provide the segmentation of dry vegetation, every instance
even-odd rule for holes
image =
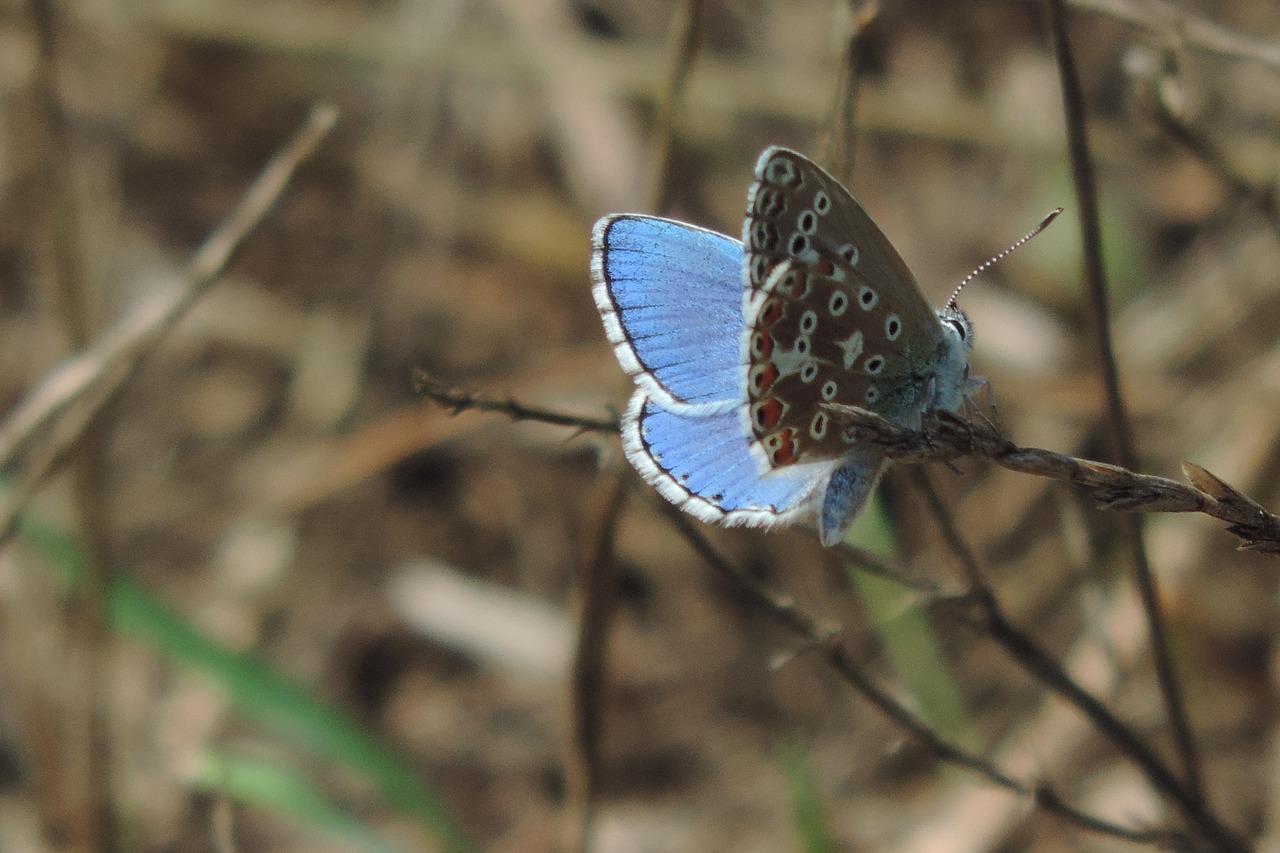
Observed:
[[[607,423],[628,394],[589,295],[590,223],[607,212],[650,209],[736,234],[756,153],[778,143],[851,165],[849,183],[939,303],[962,275],[1062,204],[1060,222],[967,289],[961,302],[976,326],[976,370],[990,378],[1008,439],[1088,459],[1120,462],[1103,393],[1047,5],[1019,0],[884,2],[878,14],[834,0],[708,2],[690,33],[685,3],[523,0],[65,2],[0,1],[0,739],[0,850],[573,850],[584,825],[597,852],[816,850],[934,851],[1151,849],[1164,841],[1214,850],[1280,846],[1280,733],[1276,563],[1201,514],[1123,514],[1098,508],[1100,467],[1048,480],[970,454],[982,430],[953,430],[921,451],[952,463],[896,466],[859,540],[887,555],[888,580],[862,552],[821,550],[811,532],[716,531],[674,519],[623,462]],[[1224,0],[1187,13],[1161,3],[1082,0],[1067,11],[1097,174],[1116,360],[1143,472],[1179,480],[1189,459],[1265,507],[1280,507],[1280,245],[1272,186],[1280,122],[1280,5]],[[1189,773],[1158,678],[1129,535],[1139,517],[1161,599],[1168,648],[1202,771]],[[312,115],[312,137],[282,155],[257,201],[275,204],[256,225],[243,194]],[[1193,480],[1235,525],[1258,509],[1192,467]],[[536,408],[516,419],[456,408],[472,394]],[[448,407],[414,389],[415,369],[462,393]],[[596,431],[545,423],[546,413],[605,422]],[[845,54],[853,22],[864,24],[850,74]]]

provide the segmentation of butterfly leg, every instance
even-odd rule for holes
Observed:
[[[846,531],[864,508],[886,465],[886,461],[882,453],[874,447],[867,447],[856,452],[831,473],[824,488],[817,519],[820,540],[824,547],[831,547],[842,540]]]
[[[966,405],[966,414],[971,417],[976,413],[986,424],[998,433],[1002,432],[997,404],[992,383],[984,376],[967,377],[964,397]],[[981,407],[976,404],[975,396],[980,388],[984,393],[987,405],[990,409],[992,415],[988,417]]]

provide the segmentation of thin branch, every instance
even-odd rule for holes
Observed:
[[[1187,120],[1183,110],[1175,105],[1172,91],[1176,83],[1175,73],[1163,62],[1146,81],[1156,119],[1169,137],[1217,174],[1229,187],[1232,194],[1253,204],[1266,215],[1273,227],[1279,226],[1276,186],[1258,186],[1245,177],[1231,162],[1228,156],[1203,129],[1192,124]]]
[[[600,749],[607,643],[616,607],[616,568],[614,548],[614,535],[626,491],[624,478],[616,471],[603,477],[596,488],[593,517],[589,525],[577,572],[578,626],[569,685],[569,740],[565,765],[565,784],[563,832],[564,849],[570,853],[584,853],[588,850],[600,772]]]
[[[1170,829],[1138,830],[1127,828],[1069,806],[1047,784],[1023,782],[1007,774],[987,760],[946,739],[903,704],[879,686],[848,654],[841,641],[840,633],[824,627],[789,598],[775,593],[750,574],[720,555],[679,508],[663,502],[664,513],[695,551],[752,603],[789,630],[807,646],[822,651],[821,659],[855,690],[895,724],[914,737],[943,761],[974,772],[989,782],[1016,795],[1030,798],[1040,808],[1086,830],[1134,842],[1164,847],[1186,847],[1190,840],[1183,833]]]
[[[0,514],[0,544],[14,533],[20,514],[29,499],[66,455],[94,414],[114,400],[168,331],[221,275],[237,247],[257,227],[276,202],[299,165],[311,155],[338,118],[335,108],[324,104],[313,109],[295,136],[276,154],[245,193],[235,209],[206,240],[188,263],[183,286],[150,300],[96,339],[88,348],[50,372],[0,424],[0,471],[9,468],[26,445],[53,430],[61,444],[42,453],[43,465],[24,470],[25,485],[12,491]],[[71,407],[82,404],[88,409],[74,430],[58,430],[51,427]]]
[[[702,33],[703,0],[683,0],[676,10],[672,25],[672,49],[666,82],[658,102],[649,155],[648,209],[660,212],[666,211],[670,207],[672,153],[677,119],[684,100],[690,73],[697,55]]]
[[[835,98],[824,140],[819,152],[818,160],[827,166],[831,173],[845,181],[853,171],[857,97],[860,80],[860,69],[864,33],[879,13],[879,0],[848,0],[848,26],[843,59],[836,88]]]
[[[627,483],[618,471],[607,474],[598,485],[602,513],[591,526],[577,576],[579,614],[570,689],[570,745],[565,767],[566,791],[564,814],[565,848],[572,853],[588,852],[598,791],[600,747],[604,725],[603,694],[607,678],[605,654],[615,615],[615,592],[614,535]],[[683,0],[675,11],[672,23],[672,43],[666,84],[659,100],[649,158],[649,209],[663,213],[670,205],[672,156],[678,118],[701,39],[704,0]],[[419,371],[416,378],[420,391],[459,410],[465,407],[504,412],[511,416],[534,414],[541,420],[554,422],[553,413],[526,409],[509,400],[504,406],[446,390]],[[578,420],[579,429],[618,429],[617,422]]]
[[[938,584],[927,578],[912,578],[899,567],[893,565],[885,558],[866,549],[842,541],[831,550],[841,555],[844,559],[851,562],[855,568],[889,580],[915,592],[931,596],[937,596],[941,593]]]
[[[1079,458],[1047,450],[1020,446],[1007,439],[992,424],[967,420],[948,412],[938,412],[927,419],[922,432],[901,427],[870,411],[850,406],[830,404],[826,407],[852,435],[880,446],[888,457],[904,462],[949,461],[970,456],[985,458],[1009,470],[1076,484],[1086,490],[1103,509],[1127,512],[1198,512],[1227,523],[1227,531],[1244,541],[1240,548],[1280,556],[1280,518],[1195,464],[1184,461],[1182,468],[1191,485],[1162,477],[1140,474],[1116,465]]]
[[[1226,523],[1228,532],[1243,540],[1240,548],[1280,557],[1280,519],[1243,494],[1193,463],[1183,462],[1183,471],[1191,485],[1162,477],[1135,473],[1122,467],[1041,449],[1016,445],[989,423],[968,420],[943,410],[930,417],[920,432],[902,427],[868,410],[829,403],[825,408],[834,415],[841,427],[882,448],[888,457],[904,463],[947,462],[967,457],[980,457],[1013,471],[1076,484],[1087,491],[1103,509],[1128,512],[1201,513]],[[528,406],[511,399],[497,400],[444,386],[421,372],[416,378],[424,395],[455,411],[472,409],[503,414],[515,420],[529,420],[597,432],[617,432],[617,419],[599,419]],[[910,588],[925,592],[935,591],[931,584],[911,580],[872,555],[857,551],[849,557]]]
[[[1068,153],[1079,210],[1085,281],[1100,371],[1104,383],[1107,418],[1117,460],[1126,468],[1137,471],[1138,455],[1121,388],[1110,328],[1108,290],[1102,257],[1100,216],[1096,182],[1088,146],[1084,99],[1066,28],[1065,0],[1046,0],[1064,106]],[[1123,529],[1131,551],[1134,578],[1151,639],[1151,651],[1158,682],[1187,784],[1197,800],[1205,797],[1199,751],[1192,734],[1171,654],[1157,585],[1144,544],[1142,517],[1134,514],[1125,519]]]
[[[1151,32],[1158,36],[1167,38],[1172,35],[1182,42],[1205,52],[1228,58],[1256,62],[1280,72],[1280,46],[1273,40],[1263,40],[1243,35],[1215,22],[1193,15],[1165,0],[1069,0],[1073,8],[1100,13]]]
[[[1156,476],[1137,474],[1122,467],[1014,444],[989,423],[967,420],[944,410],[933,415],[919,432],[899,426],[868,410],[833,404],[826,407],[851,437],[878,445],[888,457],[905,463],[944,462],[971,456],[988,459],[1010,470],[1073,483],[1089,492],[1105,509],[1134,512],[1199,512],[1229,523],[1228,530],[1246,541],[1242,547],[1280,556],[1280,519],[1202,468],[1186,462],[1182,465],[1191,485]],[[720,556],[679,509],[663,502],[662,509],[699,554],[811,646],[824,648],[824,659],[884,713],[937,752],[944,760],[969,768],[1010,791],[1033,797],[1038,805],[1078,825],[1138,842],[1175,847],[1188,841],[1184,835],[1168,829],[1137,831],[1118,827],[1066,806],[1050,788],[1015,781],[982,759],[945,740],[877,686],[837,647],[833,650],[834,635],[784,597],[775,594]],[[970,550],[953,534],[947,541],[962,562],[981,615],[975,623],[1043,684],[1079,709],[1099,730],[1142,769],[1155,788],[1170,799],[1200,836],[1211,840],[1219,850],[1242,850],[1244,846],[1138,736],[1060,668],[1059,664],[1008,620],[981,576]],[[426,395],[451,408],[493,411],[512,417],[600,431],[616,430],[616,423],[590,419],[444,389],[420,375]],[[860,553],[852,557],[864,566],[921,592],[936,592],[932,585],[912,582],[885,561]]]
[[[1205,801],[1184,785],[1134,730],[1120,720],[1098,699],[1086,691],[1041,647],[1007,618],[993,591],[985,582],[975,556],[964,540],[951,514],[922,470],[917,469],[913,478],[937,522],[945,543],[960,563],[970,583],[968,598],[978,607],[979,615],[971,620],[974,626],[992,639],[1044,686],[1057,694],[1086,716],[1098,731],[1140,768],[1154,789],[1173,804],[1198,834],[1213,841],[1219,850],[1244,850],[1248,847],[1207,808]]]
[[[61,804],[41,804],[73,817],[74,825],[62,828],[78,843],[106,853],[120,849],[121,842],[111,721],[107,591],[113,579],[106,497],[109,418],[99,417],[89,422],[72,458],[73,494],[80,535],[85,547],[85,583],[73,593],[66,620],[84,670],[72,682],[82,685],[83,717],[66,731],[68,749],[83,751],[79,757],[64,756],[69,768],[79,768],[80,782],[67,792],[72,804],[79,803],[79,808],[64,809]],[[75,189],[74,166],[69,124],[57,87],[59,64],[59,22],[53,0],[31,0],[30,9],[39,48],[36,81],[44,134],[42,156],[52,233],[51,300],[55,314],[73,351],[87,346],[94,323],[92,317],[92,285],[84,260],[83,235]]]
[[[575,427],[582,431],[605,432],[618,432],[619,426],[617,419],[603,419],[574,415],[522,404],[510,398],[499,400],[451,387],[422,370],[414,370],[414,388],[422,395],[437,402],[456,413],[468,410],[501,413],[516,421],[533,421],[560,426]]]

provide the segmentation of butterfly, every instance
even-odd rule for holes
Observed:
[[[602,217],[594,227],[591,266],[594,299],[619,362],[637,385],[622,421],[623,452],[642,477],[679,508],[706,522],[759,527],[812,522],[826,547],[839,542],[865,505],[887,463],[882,451],[842,424],[840,407],[866,408],[904,427],[919,429],[924,414],[936,410],[958,411],[968,400],[969,365],[973,328],[954,300],[934,311],[900,255],[848,190],[812,160],[786,148],[770,147],[760,155],[748,196],[741,240],[675,220],[635,214]]]

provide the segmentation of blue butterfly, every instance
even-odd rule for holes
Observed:
[[[705,522],[760,527],[814,522],[823,545],[835,545],[862,510],[887,462],[879,448],[859,440],[840,419],[841,406],[867,408],[904,427],[919,428],[924,413],[938,409],[957,411],[967,400],[971,324],[953,303],[933,311],[901,257],[847,189],[815,163],[794,151],[773,147],[761,153],[749,193],[741,241],[679,221],[635,214],[608,215],[595,225],[591,268],[594,298],[618,360],[637,386],[621,425],[624,453],[643,478],[674,504]]]

